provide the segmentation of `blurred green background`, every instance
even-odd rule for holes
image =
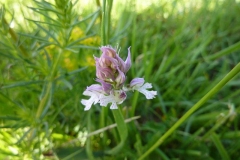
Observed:
[[[136,93],[129,93],[127,99],[120,107],[125,119],[136,118],[127,124],[128,128],[128,138],[123,149],[117,155],[108,155],[104,153],[118,144],[120,140],[116,128],[109,125],[116,123],[109,107],[103,108],[97,105],[92,107],[90,111],[85,112],[80,100],[86,98],[82,94],[86,87],[95,83],[95,65],[93,55],[99,56],[101,43],[102,1],[68,0],[51,0],[47,1],[33,0],[0,0],[0,159],[50,159],[68,160],[91,159],[137,159],[156,143],[155,142],[188,110],[224,77],[240,60],[240,2],[235,0],[151,0],[147,1],[135,0],[114,0],[112,8],[106,8],[111,13],[108,19],[109,25],[105,26],[108,34],[107,40],[110,45],[120,47],[120,57],[127,57],[127,48],[131,45],[132,61],[132,66],[127,75],[127,82],[136,77],[143,77],[148,82],[152,83],[154,89],[159,93],[154,100],[146,100],[143,95]],[[203,159],[207,160],[220,159],[239,159],[240,155],[240,105],[240,77],[238,74],[233,80],[226,84],[224,88],[194,113],[169,137],[158,147],[144,159],[180,160]]]

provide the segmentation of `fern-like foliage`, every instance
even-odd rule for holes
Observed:
[[[67,119],[81,116],[81,112],[76,112],[79,108],[80,102],[75,100],[80,98],[78,93],[86,84],[79,84],[79,81],[87,81],[88,78],[79,79],[79,75],[87,67],[91,68],[93,65],[93,55],[101,42],[96,29],[98,25],[99,9],[90,15],[84,16],[78,14],[74,8],[76,3],[70,0],[40,1],[34,0],[19,6],[21,8],[19,13],[25,18],[23,20],[17,19],[19,16],[15,14],[11,8],[2,5],[0,11],[0,63],[2,70],[0,84],[0,116],[1,128],[4,128],[0,132],[0,159],[11,158],[15,156],[21,159],[45,159],[48,157],[59,159],[54,150],[70,137],[63,138],[59,141],[54,138],[60,132],[68,135],[66,128],[73,128],[77,123],[64,123]],[[7,146],[11,146],[10,150]],[[8,141],[5,140],[9,137]]]

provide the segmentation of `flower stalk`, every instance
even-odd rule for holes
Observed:
[[[102,45],[106,45],[107,44],[106,41],[106,33],[105,29],[106,23],[106,0],[103,0],[102,3],[102,11],[101,26],[101,43]]]
[[[113,115],[117,125],[117,129],[121,140],[119,144],[115,147],[110,150],[105,152],[107,154],[115,155],[116,154],[122,149],[128,136],[128,129],[123,116],[121,110],[117,109],[116,110],[112,110]]]

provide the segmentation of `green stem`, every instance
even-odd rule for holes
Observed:
[[[115,120],[117,124],[117,129],[121,140],[119,144],[117,146],[110,150],[105,153],[108,154],[114,155],[118,153],[123,147],[127,138],[128,134],[128,129],[121,111],[120,109],[121,108],[112,110],[113,115]]]
[[[157,142],[142,155],[140,156],[139,160],[141,160],[143,159],[158,147],[179,127],[183,122],[199,108],[209,99],[214,95],[229,81],[240,72],[240,63],[238,63],[221,81],[213,88],[201,99],[190,109],[169,129],[163,136],[159,138]]]
[[[111,15],[112,5],[113,1],[112,0],[108,0],[107,7],[107,24],[106,39],[106,44],[110,43],[109,42],[110,33],[111,23]]]
[[[105,107],[102,107],[100,117],[100,128],[105,128],[103,127],[107,126],[107,121],[106,120],[108,116],[108,112],[109,108]],[[101,140],[101,144],[104,148],[106,146],[107,138],[106,134],[103,132],[102,135],[103,133]]]
[[[46,92],[44,96],[41,100],[39,104],[38,109],[36,114],[36,118],[39,118],[41,115],[45,105],[46,105],[47,102],[50,94],[50,91],[52,87],[52,82],[48,82],[47,87],[47,88]]]
[[[90,137],[87,139],[86,146],[86,152],[89,159],[93,160],[94,158],[94,156],[92,150],[91,138]],[[87,114],[87,128],[88,132],[91,132],[92,128],[91,130],[92,127],[92,123],[91,120],[92,120],[91,116],[92,114],[92,110],[90,110]]]
[[[106,13],[105,15],[106,11],[106,0],[103,0],[102,9],[102,14],[101,29],[101,43],[103,46],[106,45],[106,33],[104,32],[106,32],[105,28],[106,18]]]
[[[46,92],[44,96],[41,100],[38,107],[37,114],[36,112],[36,116],[38,119],[41,115],[44,108],[45,107],[47,102],[49,98],[50,93],[52,86],[52,82],[54,78],[55,74],[56,73],[58,64],[61,58],[62,52],[63,54],[63,49],[61,49],[53,66],[51,70],[50,77],[46,80],[48,81],[47,88]]]

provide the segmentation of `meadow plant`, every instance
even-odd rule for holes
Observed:
[[[146,96],[146,99],[152,99],[157,95],[157,91],[147,91],[153,86],[149,83],[144,83],[144,78],[134,78],[127,86],[123,86],[126,80],[126,72],[130,69],[131,65],[131,58],[130,47],[128,50],[128,56],[125,62],[120,58],[116,50],[110,46],[104,46],[99,49],[103,52],[100,58],[95,57],[96,65],[96,70],[97,82],[101,83],[101,85],[97,84],[94,84],[89,87],[82,93],[87,96],[91,96],[89,100],[81,100],[81,103],[85,106],[84,110],[89,110],[93,104],[99,103],[101,107],[102,106],[106,106],[111,103],[110,109],[118,109],[117,104],[121,104],[125,100],[127,96],[126,91],[133,91],[137,90]]]

